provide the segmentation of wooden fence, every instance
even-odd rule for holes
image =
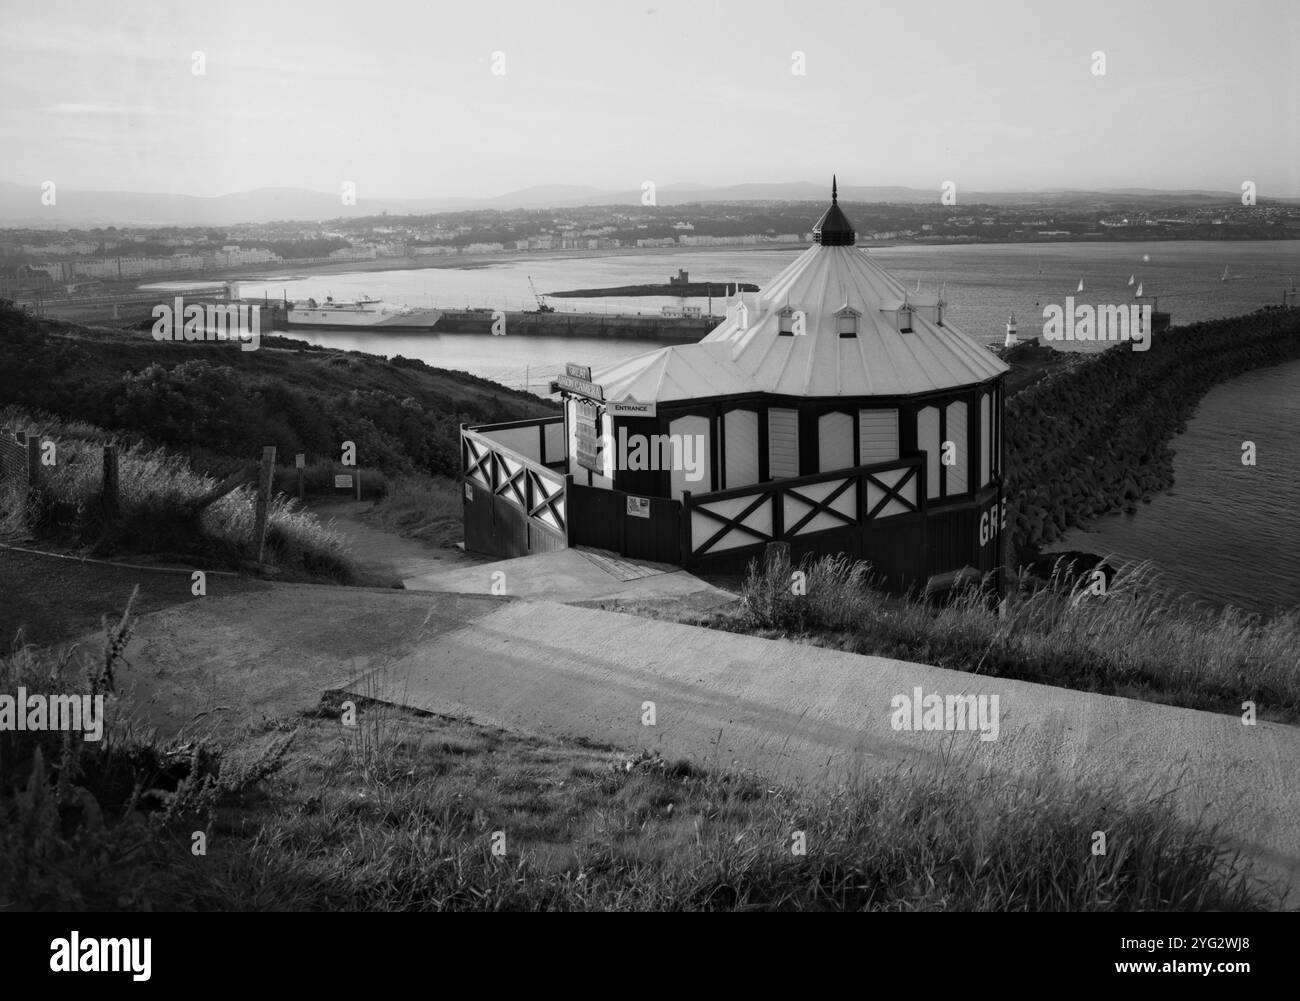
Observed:
[[[254,531],[249,551],[258,563],[263,560],[268,511],[272,490],[276,450],[275,445],[263,448],[261,463],[249,463],[203,494],[179,504],[172,513],[179,518],[196,518],[211,504],[249,482],[257,481],[258,489],[255,505]],[[54,444],[54,462],[58,461],[57,443],[36,434],[31,434],[0,427],[0,485],[18,481],[23,491],[39,490],[42,450],[44,443]],[[102,447],[101,483],[98,500],[100,515],[108,525],[122,516],[118,445],[107,444]],[[51,505],[58,522],[58,505]]]
[[[569,544],[569,520],[567,489],[573,478],[548,468],[541,461],[522,454],[463,424],[461,430],[462,467],[464,480],[465,544],[468,550],[503,556],[515,556],[564,548]]]
[[[778,541],[789,541],[827,531],[860,527],[877,520],[922,512],[925,494],[925,469],[922,455],[894,461],[697,495],[683,493],[684,553],[689,564],[735,550],[734,555]]]

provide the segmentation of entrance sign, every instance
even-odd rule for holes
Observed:
[[[656,402],[641,403],[630,398],[622,401],[610,401],[607,406],[607,412],[612,416],[641,417],[655,417],[657,413]]]

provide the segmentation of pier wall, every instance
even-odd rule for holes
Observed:
[[[1138,502],[1173,484],[1173,450],[1170,445],[1209,388],[1252,370],[1300,358],[1300,309],[1271,307],[1249,315],[1174,328],[1155,336],[1148,352],[1135,352],[1125,343],[1046,377],[1009,399],[1006,410],[1006,493],[1014,513],[1011,542],[1023,559],[1056,540],[1066,530],[1114,510],[1134,511]]]

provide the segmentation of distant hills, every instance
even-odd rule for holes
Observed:
[[[573,185],[533,186],[490,198],[375,198],[359,187],[355,206],[344,206],[340,195],[297,188],[265,188],[214,197],[58,188],[56,206],[42,206],[40,186],[0,182],[0,226],[42,228],[92,227],[112,225],[161,226],[217,226],[285,220],[306,221],[377,215],[386,212],[396,215],[491,209],[557,209],[604,205],[641,205],[641,186],[621,191]],[[1150,207],[1238,202],[1239,192],[1165,191],[1154,189],[1087,190],[1065,189],[1025,192],[983,192],[958,189],[958,204],[1016,205],[1095,208],[1139,204]],[[791,182],[711,186],[683,183],[661,185],[656,188],[656,203],[663,207],[704,202],[822,202],[829,196],[827,183]],[[939,201],[939,190],[891,186],[842,186],[839,195],[844,202],[932,203]],[[1296,204],[1300,199],[1269,199]]]

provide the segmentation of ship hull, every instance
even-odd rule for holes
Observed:
[[[347,331],[384,330],[432,331],[444,315],[440,311],[422,310],[405,313],[381,311],[364,311],[348,312],[324,309],[292,309],[286,319],[286,329],[301,329]]]

